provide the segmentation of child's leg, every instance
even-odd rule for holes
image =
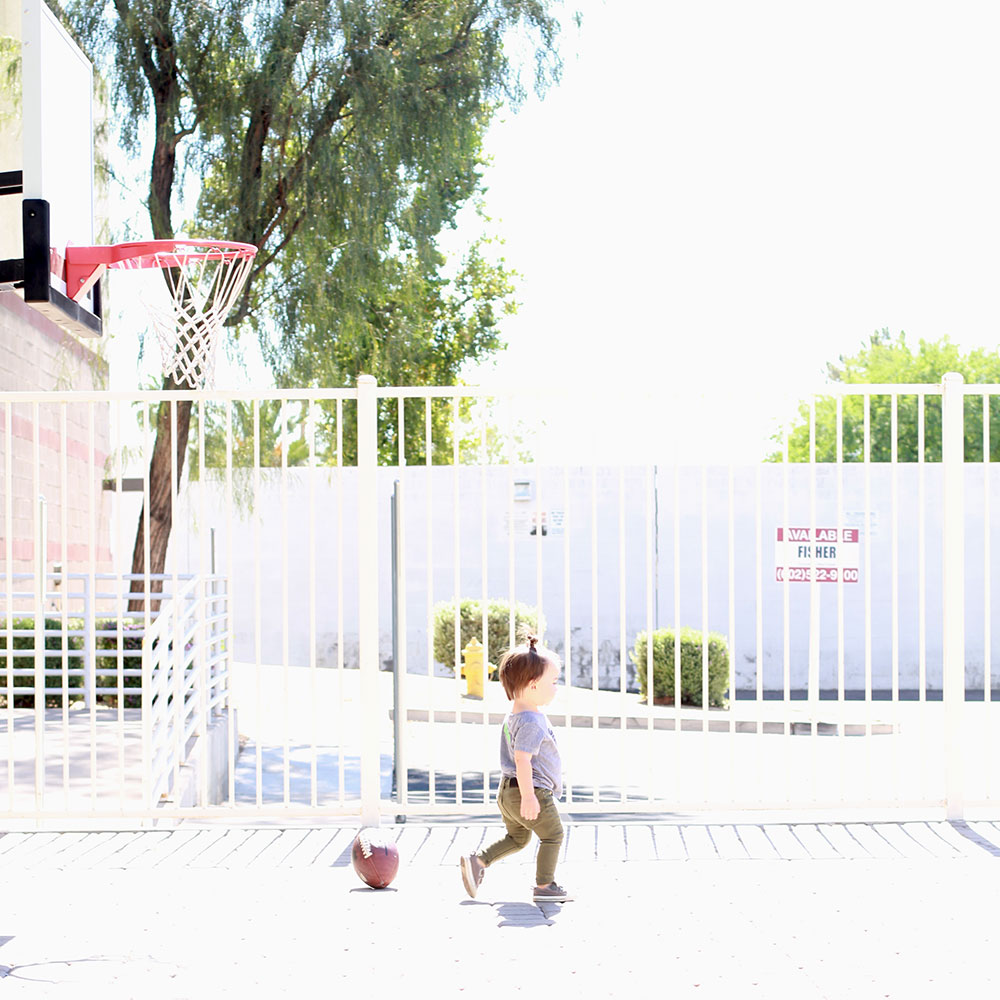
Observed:
[[[531,830],[524,826],[520,816],[520,791],[503,780],[498,793],[498,804],[508,834],[478,854],[479,860],[487,867],[497,861],[526,847],[531,838]]]
[[[564,835],[562,823],[554,797],[550,791],[537,789],[536,793],[540,806],[540,814],[532,825],[533,830],[540,840],[536,861],[536,883],[539,887],[548,885],[555,881],[555,871]]]

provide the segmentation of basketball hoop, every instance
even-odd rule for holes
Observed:
[[[66,281],[68,294],[75,298],[81,297],[100,277],[106,269],[158,269],[164,272],[168,301],[166,306],[156,302],[148,286],[139,293],[150,316],[160,347],[163,375],[173,379],[180,387],[202,388],[211,383],[220,331],[248,277],[257,249],[249,244],[226,241],[192,239],[188,240],[157,240],[91,247],[66,247]]]

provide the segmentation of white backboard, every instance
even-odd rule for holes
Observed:
[[[22,0],[23,198],[42,198],[50,203],[50,244],[61,256],[67,244],[90,245],[94,243],[94,180],[93,73],[91,63],[42,0]],[[65,293],[65,283],[53,274],[52,286]]]

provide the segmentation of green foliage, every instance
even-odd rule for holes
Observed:
[[[5,35],[0,35],[0,82],[2,86],[0,101],[0,125],[5,129],[10,128],[22,116],[22,93],[21,48],[20,39]]]
[[[292,398],[283,404],[270,398],[254,403],[237,400],[227,403],[198,402],[193,408],[188,448],[192,480],[201,478],[201,426],[204,422],[204,464],[206,469],[226,469],[228,432],[232,469],[273,468],[310,465],[310,461],[317,466],[337,466],[339,447],[341,465],[356,465],[356,403],[346,399],[338,409],[336,401],[305,401]],[[428,412],[430,418],[431,464],[453,464],[457,436],[459,464],[521,462],[531,462],[530,443],[522,421],[498,414],[494,399],[459,398],[457,408],[454,398],[397,398],[379,399],[379,462],[384,465],[400,464],[399,407],[403,406],[403,456],[408,466],[423,465],[426,461]],[[249,488],[245,478],[234,481],[234,489]]]
[[[681,668],[680,685],[681,703],[702,706],[703,634],[700,630],[682,627],[680,631],[680,654]],[[653,631],[653,699],[672,699],[675,695],[675,631],[671,627]],[[729,652],[726,637],[710,631],[707,635],[709,703],[711,707],[725,707],[727,690],[729,685]],[[647,697],[648,633],[644,631],[638,634],[630,659],[636,668],[642,699]]]
[[[1000,356],[995,352],[977,348],[965,355],[946,337],[932,343],[921,339],[915,351],[906,341],[904,332],[894,339],[886,328],[873,334],[868,343],[854,356],[840,357],[838,365],[828,364],[829,381],[847,384],[939,384],[944,374],[958,371],[969,384],[995,384],[1000,382]],[[893,460],[892,397],[884,395],[871,395],[868,404],[868,456],[873,463]],[[841,451],[844,462],[865,461],[865,401],[863,396],[844,397],[840,405]],[[916,395],[900,394],[896,404],[896,459],[901,462],[919,461],[919,401]],[[815,399],[815,461],[830,462],[837,461],[838,400],[832,396],[820,396]],[[983,461],[983,397],[971,396],[965,398],[965,461]],[[924,461],[941,462],[941,397],[924,398]],[[799,405],[799,418],[788,429],[788,457],[791,462],[810,462],[810,403],[804,402]],[[989,398],[989,460],[1000,461],[1000,397]],[[782,432],[773,437],[782,447],[768,455],[768,461],[783,461],[783,438]]]
[[[484,253],[485,240],[479,241],[464,255],[453,278],[443,276],[451,263],[433,244],[420,252],[385,253],[362,269],[352,266],[344,273],[320,263],[305,266],[309,276],[322,290],[303,288],[299,291],[307,300],[285,301],[272,316],[273,324],[282,331],[279,341],[265,343],[265,354],[281,386],[307,385],[352,387],[359,372],[373,375],[381,385],[448,385],[457,382],[462,368],[503,348],[499,327],[503,317],[516,312],[514,276],[502,259],[492,260]],[[422,416],[406,446],[422,448],[424,430]]]
[[[101,689],[118,688],[118,651],[119,645],[116,618],[94,620],[95,635],[96,703],[108,707],[118,707],[118,694]],[[83,672],[85,668],[83,619],[67,618],[65,622],[69,696],[70,704],[83,701]],[[14,688],[34,686],[34,617],[26,616],[12,619],[13,637],[12,649],[24,652],[12,657],[13,669],[30,672],[14,678]],[[129,621],[122,624],[122,649],[123,687],[141,689],[141,671],[142,625]],[[46,695],[46,708],[62,708],[62,657],[47,656],[45,688],[54,692]],[[7,647],[6,621],[0,618],[0,707],[6,707],[7,667],[6,651]],[[51,652],[61,653],[63,649],[63,620],[57,617],[45,619],[46,631],[58,633],[45,636],[45,648]],[[34,708],[34,694],[14,695],[14,708]],[[137,689],[134,695],[125,695],[124,708],[141,708],[141,691]]]
[[[507,406],[501,407],[493,397],[469,401],[470,405],[460,411],[458,427],[459,447],[459,462],[465,464],[506,464],[529,463],[533,461],[532,438],[537,428],[528,426],[522,419],[514,416],[514,403],[508,399]]]
[[[455,664],[455,620],[457,611],[460,621],[460,651],[474,637],[482,642],[483,622],[483,609],[481,600],[463,599],[457,605],[454,601],[437,603],[433,609],[433,646],[435,659],[454,672]],[[492,671],[502,654],[512,646],[510,625],[511,603],[500,600],[488,600],[486,605],[487,635],[486,661]],[[515,645],[527,632],[540,636],[544,630],[545,622],[538,609],[516,602],[513,606],[514,622],[513,636]]]
[[[13,669],[30,672],[13,678],[13,687],[34,687],[35,620],[33,616],[13,618],[11,624],[13,631],[11,649],[25,651],[20,655],[13,655],[11,659]],[[64,648],[62,633],[63,623],[61,618],[45,618],[45,631],[60,633],[45,636],[44,644],[47,651],[61,653],[65,647],[67,654],[67,669],[72,672],[67,679],[68,689],[83,688],[82,670],[84,665],[83,657],[77,652],[83,649],[83,638],[81,634],[67,635]],[[46,656],[45,668],[46,707],[59,708],[63,703],[62,656]],[[7,620],[0,621],[0,707],[7,707],[8,664],[7,653]],[[15,695],[13,697],[13,708],[34,708],[34,694]],[[81,619],[67,619],[66,628],[78,632],[84,627]],[[82,700],[82,691],[79,695],[68,694],[70,703]]]
[[[118,695],[114,693],[102,693],[100,689],[118,688],[118,660],[117,651],[119,647],[116,619],[95,620],[95,646],[98,651],[106,651],[108,655],[96,655],[96,672],[97,700],[99,704],[114,708],[118,706]],[[122,651],[123,687],[141,689],[142,682],[141,671],[142,625],[122,622]],[[124,708],[141,708],[141,690],[132,695],[124,695]]]
[[[230,325],[251,324],[279,385],[350,386],[361,372],[374,375],[381,384],[450,384],[463,364],[500,349],[499,320],[514,309],[512,274],[483,237],[457,261],[446,261],[437,243],[466,203],[478,204],[483,191],[483,137],[501,105],[516,107],[526,92],[525,65],[508,57],[508,47],[533,53],[534,86],[539,93],[559,78],[561,64],[555,47],[560,28],[549,0],[456,0],[448,3],[405,0],[344,0],[335,4],[310,0],[175,0],[168,4],[74,1],[66,4],[70,21],[112,82],[125,148],[137,153],[148,130],[153,133],[148,208],[155,237],[176,235],[171,212],[186,169],[201,181],[196,211],[185,231],[253,243],[261,249]]]
[[[227,447],[231,452],[231,468],[276,468],[285,465],[292,467],[308,464],[309,452],[307,416],[309,407],[303,401],[282,402],[273,398],[250,402],[235,400],[229,404],[207,403],[200,402],[192,408],[191,431],[189,442],[191,477],[200,479],[201,457],[201,424],[204,423],[204,463],[206,468],[225,468],[227,464]],[[316,441],[320,448],[328,453],[331,438],[327,435]]]

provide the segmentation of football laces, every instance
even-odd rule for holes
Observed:
[[[363,856],[366,859],[370,858],[373,852],[372,847],[372,839],[369,833],[362,831],[359,835],[359,841]]]

